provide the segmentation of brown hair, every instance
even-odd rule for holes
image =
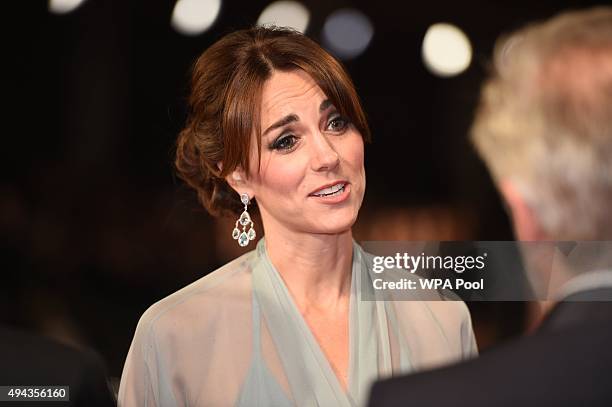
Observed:
[[[175,164],[179,177],[197,191],[199,201],[213,216],[225,213],[239,213],[242,209],[238,194],[227,184],[224,178],[239,166],[248,174],[250,143],[254,131],[257,136],[258,152],[261,153],[260,105],[262,88],[265,81],[270,78],[274,70],[288,71],[300,69],[309,74],[342,115],[348,118],[366,141],[370,141],[370,134],[364,113],[352,81],[342,65],[316,43],[300,33],[287,28],[269,27],[255,27],[228,34],[212,45],[198,58],[193,67],[188,116],[185,127],[178,136]]]

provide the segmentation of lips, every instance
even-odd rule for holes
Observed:
[[[336,182],[322,186],[316,190],[310,193],[309,196],[314,196],[318,197],[331,196],[341,193],[344,189],[348,183],[347,181],[336,181]]]

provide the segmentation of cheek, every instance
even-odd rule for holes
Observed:
[[[359,134],[357,133],[347,140],[344,147],[344,154],[343,154],[345,161],[352,169],[363,172],[364,170],[364,145],[363,140]]]
[[[276,200],[280,200],[290,197],[298,191],[304,176],[304,167],[298,157],[282,156],[262,158],[262,163],[261,170],[254,179],[256,183],[260,199],[265,201]]]

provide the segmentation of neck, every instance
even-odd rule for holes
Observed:
[[[350,291],[353,249],[352,233],[350,229],[338,234],[316,234],[295,232],[277,223],[267,223],[265,230],[266,248],[271,261],[283,279],[299,308],[303,311],[309,308],[326,309],[346,303],[350,296]]]

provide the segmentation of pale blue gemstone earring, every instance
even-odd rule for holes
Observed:
[[[241,201],[244,205],[244,210],[236,222],[235,227],[232,232],[232,236],[234,240],[237,240],[239,245],[242,247],[248,246],[249,242],[255,239],[256,235],[254,228],[254,224],[247,210],[250,200],[248,194],[242,193],[240,196]],[[239,228],[240,224],[242,227],[242,232]],[[247,226],[249,227],[247,232]]]

